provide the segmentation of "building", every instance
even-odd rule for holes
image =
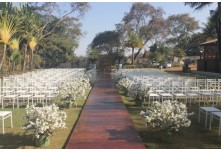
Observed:
[[[199,71],[203,71],[210,72],[219,73],[219,66],[218,62],[219,64],[218,57],[218,48],[217,39],[213,39],[215,40],[211,40],[200,44],[200,45],[202,48],[202,50],[200,52],[200,59],[198,59],[197,64],[197,70]]]

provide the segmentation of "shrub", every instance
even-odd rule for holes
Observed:
[[[89,91],[91,89],[90,85],[89,78],[75,78],[62,84],[61,85],[59,88],[59,95],[64,102],[72,104],[74,102],[76,105],[77,107],[77,103],[76,101],[81,98],[86,98],[85,93],[86,95],[86,91]]]
[[[172,101],[166,100],[168,101],[163,101],[162,103],[158,102],[153,102],[152,108],[151,106],[150,109],[146,110],[146,112],[142,111],[139,113],[144,117],[145,125],[148,126],[149,126],[159,131],[163,131],[171,133],[176,132],[178,132],[179,128],[182,127],[189,127],[191,123],[191,122],[187,117],[192,114],[188,113],[187,114],[187,109],[185,104],[181,103],[179,103],[176,101]]]
[[[117,85],[118,88],[127,92],[133,83],[133,82],[126,77],[127,78],[124,78],[120,79]]]
[[[112,72],[112,77],[113,81],[117,84],[122,78],[126,78],[125,77],[123,74],[122,70],[119,70],[117,71],[113,73]]]
[[[27,113],[24,117],[25,120],[27,120],[27,122],[23,127],[23,129],[31,131],[35,138],[38,138],[43,135],[47,137],[51,136],[53,132],[54,129],[59,128],[65,128],[66,126],[66,122],[65,124],[66,117],[67,117],[65,112],[59,110],[59,106],[58,108],[55,104],[51,104],[53,105],[43,107],[27,106],[26,110],[27,112]]]
[[[135,99],[139,99],[142,100],[147,97],[148,97],[149,87],[146,85],[142,83],[133,83],[129,89],[128,91],[128,95],[133,98]]]

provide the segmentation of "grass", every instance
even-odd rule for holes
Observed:
[[[198,123],[198,103],[194,103],[190,106],[188,106],[188,111],[190,112],[194,112],[194,115],[190,116],[191,122],[191,126],[187,128],[180,128],[179,132],[175,135],[173,142],[173,143],[168,144],[161,141],[159,133],[145,126],[141,116],[139,114],[141,110],[146,110],[147,106],[140,107],[136,107],[134,101],[133,103],[132,99],[121,94],[122,99],[127,108],[128,112],[129,112],[135,126],[146,148],[151,149],[202,149],[206,149],[208,148],[212,149],[217,148],[221,148],[221,136],[218,136],[218,121],[214,119],[214,123],[212,125],[212,130],[207,130],[209,129],[204,127],[205,120],[202,120],[206,117],[203,113],[201,118],[202,118],[200,123]],[[218,108],[221,108],[221,106],[218,106]]]
[[[22,129],[22,125],[24,125],[26,121],[22,119],[26,112],[25,107],[18,109],[6,108],[1,110],[8,111],[12,111],[13,117],[13,128],[10,128],[10,119],[5,119],[5,133],[3,136],[2,131],[2,127],[0,127],[0,149],[35,149],[40,147],[35,147],[32,137],[29,133]],[[76,123],[81,111],[83,106],[84,106],[85,100],[84,101],[83,99],[78,101],[78,108],[73,107],[75,108],[64,109],[64,110],[67,114],[66,124],[67,128],[63,129],[58,129],[54,130],[53,136],[51,137],[49,146],[45,147],[41,147],[39,148],[50,149],[60,149],[64,148],[65,145],[72,130]]]

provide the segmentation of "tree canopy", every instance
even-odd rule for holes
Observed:
[[[15,5],[11,2],[2,2],[0,5],[0,9],[2,10],[2,14],[0,17],[1,24],[0,31],[3,31],[4,33],[0,34],[1,38],[1,43],[5,44],[4,50],[0,52],[1,61],[0,66],[0,70],[3,65],[10,67],[4,61],[5,57],[7,60],[11,57],[6,54],[6,50],[10,43],[10,39],[20,39],[19,43],[19,47],[18,51],[22,57],[20,57],[21,63],[20,67],[24,70],[28,68],[32,69],[34,65],[38,65],[34,68],[40,68],[38,67],[44,63],[48,67],[53,67],[57,66],[61,63],[67,61],[73,60],[75,55],[74,51],[78,46],[78,42],[79,38],[82,34],[80,21],[83,17],[90,7],[88,3],[75,2],[65,3],[70,9],[61,11],[59,3],[44,2],[42,3],[19,3],[20,5]],[[16,56],[17,53],[10,53],[11,55]]]

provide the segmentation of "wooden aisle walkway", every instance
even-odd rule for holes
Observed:
[[[125,106],[122,102],[117,90],[112,82],[109,74],[102,74],[98,79],[90,94],[75,128],[65,148],[72,149],[140,149],[145,148],[135,128],[127,110]]]

